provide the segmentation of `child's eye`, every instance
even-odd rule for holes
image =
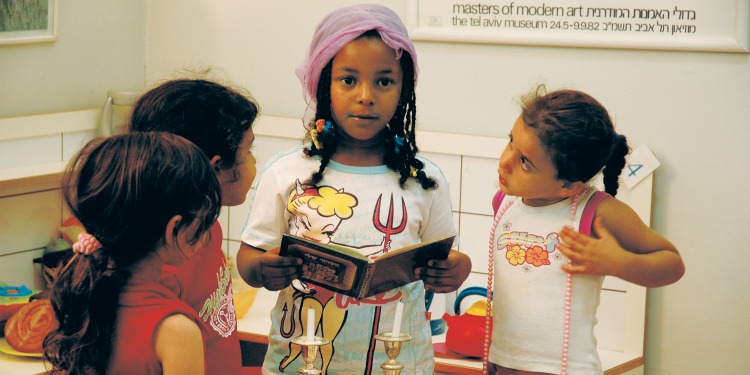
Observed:
[[[379,85],[385,87],[389,86],[395,83],[396,82],[392,79],[388,78],[382,78],[377,81],[378,86]]]
[[[355,81],[354,77],[348,76],[340,79],[340,81],[347,85],[351,85],[356,82]]]
[[[531,168],[529,164],[527,159],[525,157],[521,157],[521,165],[522,169],[528,172],[531,171]]]

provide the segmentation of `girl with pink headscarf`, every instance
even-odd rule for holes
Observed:
[[[398,300],[404,304],[400,330],[414,338],[404,344],[398,360],[405,365],[402,374],[434,374],[434,362],[430,327],[425,315],[424,290],[442,293],[455,291],[469,275],[471,263],[467,256],[453,250],[445,260],[432,260],[427,267],[414,269],[420,280],[368,298],[355,299],[297,279],[301,273],[300,259],[278,256],[278,248],[283,234],[291,233],[298,236],[346,246],[372,258],[395,249],[457,232],[453,222],[448,184],[438,166],[418,154],[415,136],[416,108],[415,86],[418,74],[416,51],[401,20],[392,10],[380,5],[363,4],[346,7],[331,12],[317,26],[305,58],[297,69],[307,104],[305,144],[298,148],[281,153],[271,160],[260,178],[242,238],[243,243],[237,257],[238,268],[243,279],[251,285],[281,291],[271,315],[272,325],[263,374],[292,373],[304,364],[299,346],[291,343],[292,338],[307,334],[307,311],[314,311],[312,334],[330,341],[321,347],[316,365],[325,374],[362,374],[381,373],[379,366],[388,360],[382,345],[376,342],[375,334],[392,331]]]

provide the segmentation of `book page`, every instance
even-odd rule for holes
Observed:
[[[419,280],[414,273],[414,269],[420,267],[425,267],[430,259],[446,259],[456,236],[450,236],[444,237],[391,251],[375,260],[373,266],[374,269],[370,279],[369,291],[365,295],[370,296],[387,291],[392,289]]]

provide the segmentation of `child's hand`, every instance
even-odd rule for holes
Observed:
[[[565,271],[575,274],[610,275],[614,274],[614,271],[622,258],[627,252],[619,243],[615,237],[606,229],[602,223],[601,218],[597,217],[594,221],[594,229],[599,238],[595,238],[587,236],[576,231],[572,228],[566,225],[560,232],[560,237],[562,242],[556,245],[556,249],[568,258],[572,264],[567,264],[562,267]]]
[[[445,260],[430,260],[427,267],[423,267],[415,269],[415,274],[424,282],[426,290],[438,293],[447,293],[457,290],[467,278],[471,270],[471,261],[468,256],[455,250],[451,250],[448,256]]]
[[[302,268],[302,259],[294,257],[283,257],[279,255],[279,248],[275,248],[264,253],[258,258],[259,266],[257,269],[258,274],[264,288],[273,291],[281,290],[290,285],[293,281],[301,276]]]

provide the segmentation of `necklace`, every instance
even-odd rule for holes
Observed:
[[[483,374],[487,375],[488,359],[491,332],[490,330],[493,294],[494,264],[494,240],[497,227],[502,217],[516,200],[504,199],[504,203],[495,215],[489,238],[488,273],[487,296],[487,306],[485,320],[485,333],[483,351]],[[569,346],[570,328],[570,316],[572,284],[572,273],[567,273],[564,313],[563,339],[561,359],[561,375],[567,375],[568,350]],[[574,195],[571,200],[571,207],[569,217],[572,226],[575,224],[575,215],[578,207],[579,195]],[[572,261],[568,260],[569,266]]]

